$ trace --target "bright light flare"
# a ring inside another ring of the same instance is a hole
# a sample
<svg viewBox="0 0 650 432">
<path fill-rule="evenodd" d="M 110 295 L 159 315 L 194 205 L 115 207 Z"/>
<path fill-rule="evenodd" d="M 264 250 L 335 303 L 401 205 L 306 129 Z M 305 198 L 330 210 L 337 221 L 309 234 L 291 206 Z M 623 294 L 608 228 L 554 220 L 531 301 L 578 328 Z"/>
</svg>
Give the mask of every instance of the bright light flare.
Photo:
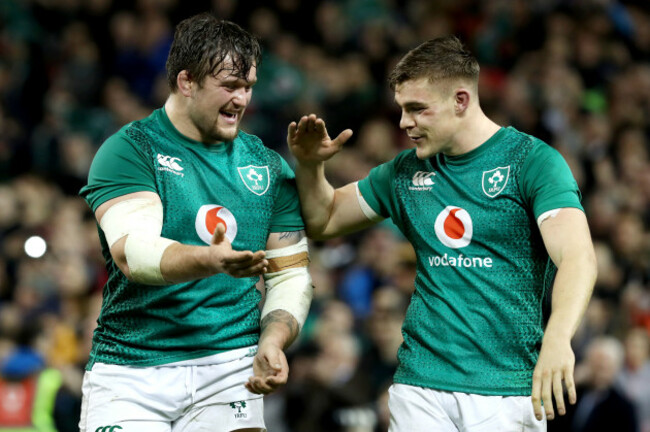
<svg viewBox="0 0 650 432">
<path fill-rule="evenodd" d="M 25 252 L 29 257 L 34 258 L 38 258 L 42 257 L 45 253 L 47 249 L 47 245 L 45 240 L 39 236 L 31 236 L 25 241 L 24 248 Z"/>
</svg>

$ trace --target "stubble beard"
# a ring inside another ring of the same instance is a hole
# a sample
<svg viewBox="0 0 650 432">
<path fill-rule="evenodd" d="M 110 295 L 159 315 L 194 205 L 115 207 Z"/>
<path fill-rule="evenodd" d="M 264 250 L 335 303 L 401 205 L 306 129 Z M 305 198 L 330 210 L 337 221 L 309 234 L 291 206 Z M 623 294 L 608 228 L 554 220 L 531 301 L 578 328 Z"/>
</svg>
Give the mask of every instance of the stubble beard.
<svg viewBox="0 0 650 432">
<path fill-rule="evenodd" d="M 229 142 L 234 140 L 237 136 L 239 132 L 239 123 L 227 128 L 219 125 L 219 121 L 220 117 L 217 117 L 216 121 L 212 122 L 208 119 L 204 118 L 195 120 L 195 124 L 202 137 L 202 141 L 209 143 Z"/>
<path fill-rule="evenodd" d="M 213 139 L 220 142 L 226 142 L 233 141 L 237 137 L 239 130 L 239 124 L 234 126 L 234 129 L 229 128 L 228 131 L 224 131 L 223 129 L 218 126 L 215 129 Z"/>
</svg>

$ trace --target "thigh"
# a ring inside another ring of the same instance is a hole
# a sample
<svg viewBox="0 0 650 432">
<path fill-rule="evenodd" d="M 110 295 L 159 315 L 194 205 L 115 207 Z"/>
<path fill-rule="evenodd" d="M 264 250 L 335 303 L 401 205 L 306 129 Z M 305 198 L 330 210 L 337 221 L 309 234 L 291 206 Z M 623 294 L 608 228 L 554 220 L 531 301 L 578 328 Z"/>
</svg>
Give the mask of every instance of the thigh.
<svg viewBox="0 0 650 432">
<path fill-rule="evenodd" d="M 457 423 L 459 430 L 463 432 L 491 432 L 495 431 L 510 432 L 546 432 L 546 420 L 538 421 L 535 417 L 530 397 L 520 396 L 489 396 L 460 393 L 454 393 L 459 409 L 459 417 Z"/>
<path fill-rule="evenodd" d="M 171 421 L 182 412 L 184 403 L 184 389 L 183 382 L 178 375 L 179 370 L 154 368 L 133 368 L 115 365 L 95 364 L 92 371 L 87 371 L 84 376 L 82 388 L 83 395 L 79 427 L 82 432 L 117 432 L 128 424 L 135 423 L 134 429 L 158 432 L 169 432 L 171 428 Z"/>
<path fill-rule="evenodd" d="M 390 413 L 390 419 L 389 432 L 407 432 L 424 431 L 449 432 L 459 432 L 451 420 L 443 401 L 436 397 L 434 390 L 400 384 L 394 384 L 390 387 L 388 405 Z"/>
<path fill-rule="evenodd" d="M 246 389 L 245 385 L 250 377 L 254 375 L 253 366 L 253 356 L 245 356 L 227 362 L 208 365 L 192 366 L 193 398 L 193 403 L 198 407 L 216 404 L 224 404 L 233 403 L 239 401 L 246 401 L 252 399 L 261 398 L 261 396 L 250 392 Z"/>
<path fill-rule="evenodd" d="M 195 405 L 177 421 L 172 424 L 171 432 L 217 432 L 246 431 L 257 432 L 266 430 L 263 415 L 263 399 L 259 397 L 255 399 L 236 401 L 228 403 L 218 403 L 199 407 Z"/>
</svg>

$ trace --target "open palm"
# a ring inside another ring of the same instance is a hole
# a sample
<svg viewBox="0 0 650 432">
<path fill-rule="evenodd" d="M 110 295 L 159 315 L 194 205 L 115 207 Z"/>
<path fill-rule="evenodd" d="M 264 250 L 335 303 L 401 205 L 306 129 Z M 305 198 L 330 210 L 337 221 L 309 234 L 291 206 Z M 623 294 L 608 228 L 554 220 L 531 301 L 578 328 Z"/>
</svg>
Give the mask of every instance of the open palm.
<svg viewBox="0 0 650 432">
<path fill-rule="evenodd" d="M 298 123 L 292 121 L 288 127 L 287 142 L 292 153 L 301 164 L 317 164 L 326 161 L 339 151 L 343 145 L 352 135 L 352 130 L 347 129 L 342 132 L 333 140 L 329 137 L 324 120 L 318 117 L 314 114 L 302 117 Z"/>
</svg>

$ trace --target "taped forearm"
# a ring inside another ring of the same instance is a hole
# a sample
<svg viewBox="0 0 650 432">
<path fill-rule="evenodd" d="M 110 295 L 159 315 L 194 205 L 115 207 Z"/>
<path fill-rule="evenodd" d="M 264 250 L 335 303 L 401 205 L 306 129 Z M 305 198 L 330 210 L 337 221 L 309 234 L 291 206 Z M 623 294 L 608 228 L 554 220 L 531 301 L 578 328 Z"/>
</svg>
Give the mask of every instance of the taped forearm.
<svg viewBox="0 0 650 432">
<path fill-rule="evenodd" d="M 125 255 L 128 267 L 133 281 L 144 284 L 151 285 L 164 285 L 168 283 L 164 278 L 162 274 L 161 265 L 162 257 L 165 251 L 171 244 L 176 243 L 175 241 L 161 237 L 144 236 L 137 234 L 128 234 L 125 244 Z"/>
<path fill-rule="evenodd" d="M 307 316 L 313 295 L 313 285 L 307 266 L 309 261 L 307 239 L 303 238 L 299 243 L 284 248 L 268 250 L 266 256 L 269 261 L 269 266 L 272 271 L 264 275 L 266 291 L 266 298 L 261 317 L 263 322 L 268 313 L 278 310 L 283 310 L 291 314 L 302 328 Z"/>
</svg>

